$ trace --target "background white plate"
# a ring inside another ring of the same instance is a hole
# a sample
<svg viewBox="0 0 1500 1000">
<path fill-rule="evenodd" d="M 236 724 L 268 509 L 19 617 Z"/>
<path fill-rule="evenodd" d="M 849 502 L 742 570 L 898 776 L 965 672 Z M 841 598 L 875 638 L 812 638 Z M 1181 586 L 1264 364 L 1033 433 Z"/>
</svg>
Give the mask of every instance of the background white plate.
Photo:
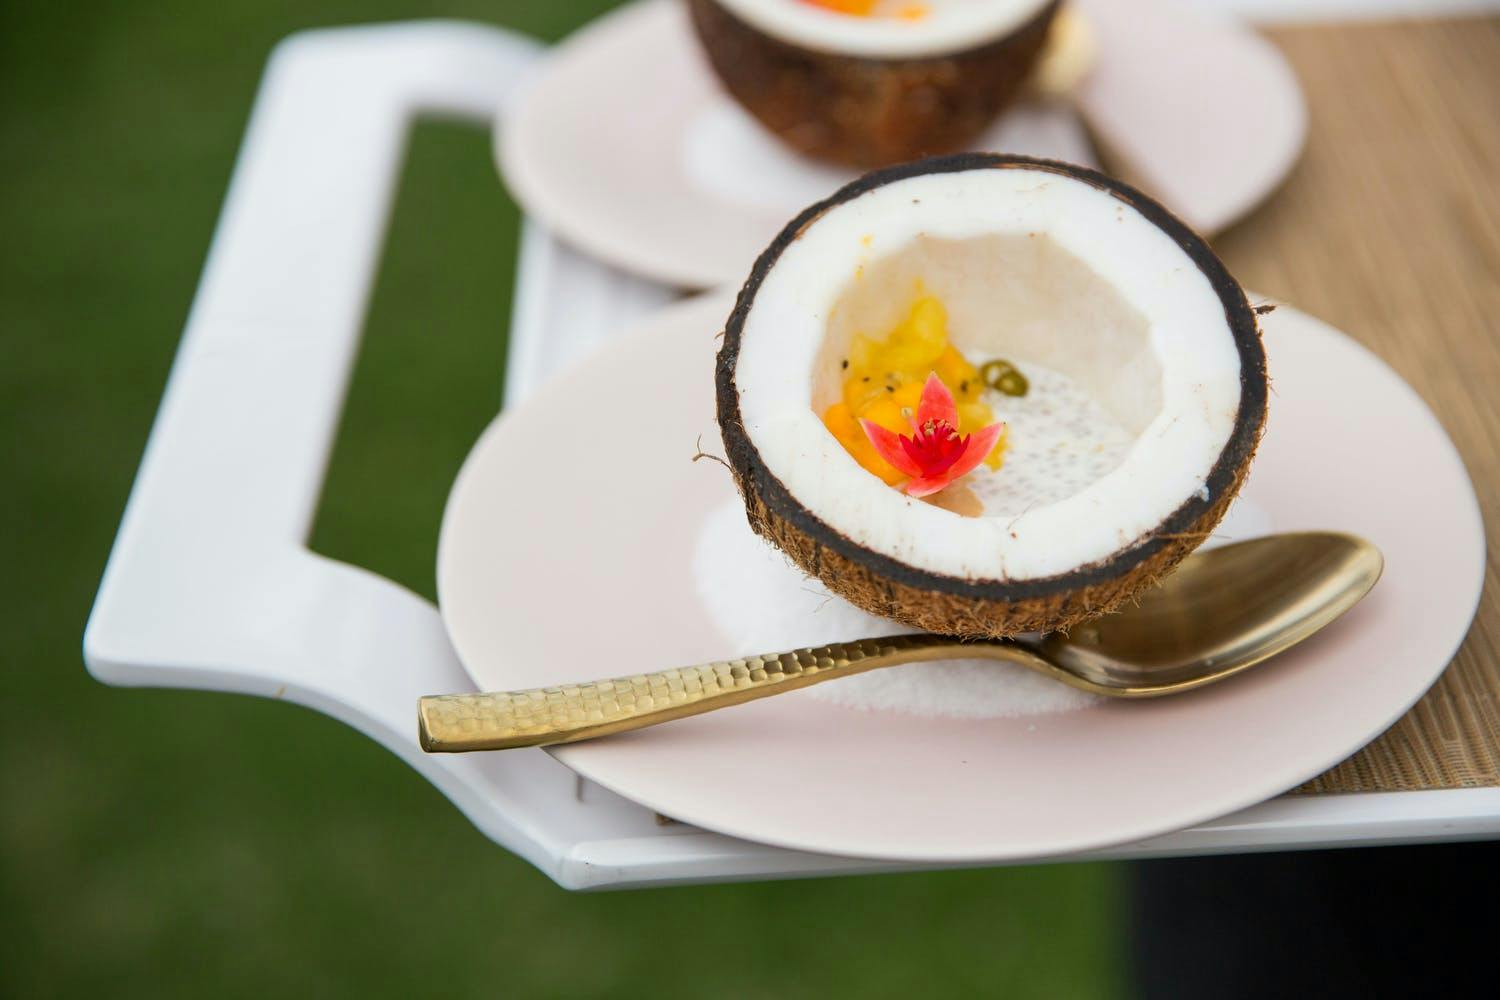
<svg viewBox="0 0 1500 1000">
<path fill-rule="evenodd" d="M 1146 703 L 1110 703 L 1066 713 L 1010 719 L 954 720 L 845 708 L 797 693 L 602 741 L 557 748 L 554 755 L 581 774 L 666 815 L 738 837 L 824 853 L 883 859 L 972 862 L 1033 857 L 1131 842 L 1208 819 L 1279 794 L 1344 758 L 1385 729 L 1425 691 L 1451 659 L 1472 618 L 1482 581 L 1484 540 L 1472 486 L 1451 443 L 1421 400 L 1382 361 L 1322 323 L 1284 307 L 1263 320 L 1274 388 L 1268 429 L 1245 493 L 1278 530 L 1338 528 L 1370 537 L 1386 555 L 1386 576 L 1362 605 L 1307 644 L 1246 674 L 1197 693 Z M 702 519 L 733 492 L 728 473 L 714 462 L 691 462 L 697 438 L 716 444 L 710 367 L 730 298 L 712 295 L 671 307 L 497 420 L 480 439 L 455 484 L 440 537 L 438 575 L 441 611 L 461 659 L 481 689 L 517 688 L 604 677 L 719 658 L 728 640 L 714 631 L 694 585 L 690 564 Z"/>
<path fill-rule="evenodd" d="M 682 4 L 674 0 L 643 0 L 598 19 L 557 46 L 520 97 L 505 128 L 497 131 L 497 153 L 505 180 L 529 213 L 582 249 L 631 272 L 686 288 L 742 282 L 755 258 L 792 215 L 855 177 L 856 173 L 813 163 L 786 150 L 724 95 L 698 48 Z M 1076 96 L 1078 111 L 1132 178 L 1202 233 L 1228 225 L 1270 193 L 1296 162 L 1304 140 L 1306 113 L 1295 76 L 1274 47 L 1229 18 L 1193 13 L 1161 0 L 1076 0 L 1095 24 L 1100 43 L 1098 61 Z M 1096 157 L 1079 115 L 1066 103 L 1031 99 L 1004 115 L 976 147 L 1093 164 Z"/>
</svg>

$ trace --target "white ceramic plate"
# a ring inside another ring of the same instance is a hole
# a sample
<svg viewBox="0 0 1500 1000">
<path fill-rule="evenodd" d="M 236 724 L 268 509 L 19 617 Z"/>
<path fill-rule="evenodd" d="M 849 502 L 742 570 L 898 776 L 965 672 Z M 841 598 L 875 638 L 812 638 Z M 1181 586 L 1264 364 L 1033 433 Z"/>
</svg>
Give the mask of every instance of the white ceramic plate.
<svg viewBox="0 0 1500 1000">
<path fill-rule="evenodd" d="M 955 719 L 843 707 L 802 692 L 552 752 L 576 772 L 668 816 L 733 836 L 810 851 L 871 858 L 969 863 L 1053 855 L 1129 842 L 1198 823 L 1279 794 L 1345 758 L 1396 720 L 1442 672 L 1468 628 L 1482 585 L 1484 537 L 1472 486 L 1451 443 L 1419 397 L 1376 357 L 1326 325 L 1283 306 L 1264 321 L 1274 389 L 1267 432 L 1245 493 L 1270 530 L 1335 529 L 1361 533 L 1382 547 L 1386 574 L 1371 595 L 1345 618 L 1296 650 L 1221 685 L 1156 702 L 1103 704 L 1025 718 Z M 440 608 L 460 656 L 480 689 L 522 688 L 626 674 L 721 658 L 729 641 L 714 629 L 690 569 L 703 520 L 734 493 L 727 471 L 713 462 L 691 462 L 697 439 L 714 446 L 712 359 L 731 299 L 712 295 L 673 306 L 497 420 L 479 441 L 455 484 L 439 541 Z"/>
<path fill-rule="evenodd" d="M 1075 95 L 1080 114 L 1128 179 L 1157 199 L 1199 232 L 1211 235 L 1239 220 L 1273 192 L 1297 162 L 1306 139 L 1307 111 L 1297 78 L 1277 48 L 1224 13 L 1216 15 L 1170 0 L 1071 0 L 1085 10 L 1102 42 L 1098 61 Z"/>
<path fill-rule="evenodd" d="M 790 217 L 856 176 L 800 157 L 783 148 L 722 92 L 698 49 L 683 5 L 675 0 L 644 0 L 599 19 L 566 40 L 550 55 L 497 134 L 497 152 L 504 177 L 527 211 L 579 248 L 637 274 L 686 288 L 742 282 L 754 260 Z M 1270 192 L 1296 162 L 1305 134 L 1305 112 L 1296 80 L 1275 48 L 1231 21 L 1186 13 L 1159 0 L 1079 0 L 1095 23 L 1101 40 L 1099 58 L 1076 98 L 1087 123 L 1128 167 L 1128 174 L 1197 229 L 1211 233 L 1233 221 Z M 976 147 L 1095 164 L 1094 151 L 1077 113 L 1064 103 L 1031 100 L 1008 112 Z"/>
</svg>

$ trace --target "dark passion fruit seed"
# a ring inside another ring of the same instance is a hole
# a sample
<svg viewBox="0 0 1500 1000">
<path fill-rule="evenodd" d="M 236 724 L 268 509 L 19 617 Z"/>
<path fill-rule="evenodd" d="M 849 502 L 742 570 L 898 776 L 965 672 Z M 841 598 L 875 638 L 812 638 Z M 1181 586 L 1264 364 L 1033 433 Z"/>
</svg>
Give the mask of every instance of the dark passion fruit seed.
<svg viewBox="0 0 1500 1000">
<path fill-rule="evenodd" d="M 981 375 L 986 385 L 1006 395 L 1018 397 L 1025 396 L 1029 390 L 1029 381 L 1012 364 L 1003 360 L 993 360 L 981 366 Z"/>
</svg>

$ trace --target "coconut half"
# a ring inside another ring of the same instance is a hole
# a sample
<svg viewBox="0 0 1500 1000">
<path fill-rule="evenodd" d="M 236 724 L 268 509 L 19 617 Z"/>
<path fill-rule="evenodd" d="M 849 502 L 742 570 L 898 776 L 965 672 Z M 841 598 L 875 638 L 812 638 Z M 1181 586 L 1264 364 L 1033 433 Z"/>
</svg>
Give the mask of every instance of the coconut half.
<svg viewBox="0 0 1500 1000">
<path fill-rule="evenodd" d="M 687 0 L 693 23 L 713 69 L 732 96 L 782 140 L 803 154 L 844 165 L 868 168 L 961 149 L 984 130 L 1021 89 L 1046 40 L 1059 0 L 927 0 L 921 19 L 849 16 L 800 0 Z"/>
<path fill-rule="evenodd" d="M 757 261 L 726 326 L 716 371 L 718 419 L 728 457 L 753 528 L 831 589 L 866 610 L 926 630 L 970 637 L 1064 628 L 1114 608 L 1162 575 L 1200 543 L 1221 519 L 1246 474 L 1266 418 L 1267 378 L 1256 316 L 1240 287 L 1203 240 L 1154 201 L 1118 181 L 1078 166 L 1012 156 L 964 153 L 870 173 L 794 219 Z M 1013 418 L 1007 460 L 997 472 L 982 467 L 967 478 L 983 501 L 966 515 L 904 494 L 861 467 L 818 417 L 837 393 L 845 352 L 855 334 L 893 328 L 918 282 L 947 307 L 952 344 L 974 363 L 1000 357 L 1069 389 L 1052 398 L 1065 412 L 1051 413 L 1046 399 L 1033 398 L 1028 419 Z M 1025 429 L 1067 440 L 1094 433 L 1119 444 L 1111 460 L 1098 462 L 1099 445 L 1026 451 Z M 1018 477 L 1031 484 L 1029 493 L 1006 489 Z"/>
</svg>

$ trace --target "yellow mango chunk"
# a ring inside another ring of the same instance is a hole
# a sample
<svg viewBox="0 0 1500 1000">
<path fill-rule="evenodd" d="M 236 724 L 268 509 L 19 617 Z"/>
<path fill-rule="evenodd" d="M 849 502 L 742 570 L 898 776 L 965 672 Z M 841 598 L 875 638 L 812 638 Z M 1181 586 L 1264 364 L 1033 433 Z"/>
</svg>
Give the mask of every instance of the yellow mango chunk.
<svg viewBox="0 0 1500 1000">
<path fill-rule="evenodd" d="M 902 406 L 889 394 L 869 405 L 861 416 L 874 422 L 888 430 L 901 434 L 912 434 L 911 424 L 904 415 Z"/>
<path fill-rule="evenodd" d="M 993 411 L 981 401 L 985 386 L 980 371 L 948 342 L 948 317 L 942 302 L 918 288 L 918 296 L 904 318 L 883 341 L 858 333 L 852 339 L 845 367 L 841 401 L 830 406 L 823 415 L 824 424 L 861 466 L 893 486 L 905 478 L 876 452 L 858 421 L 866 418 L 895 433 L 909 434 L 929 374 L 936 373 L 953 395 L 958 408 L 960 433 L 969 434 L 994 422 Z M 991 469 L 998 469 L 1003 461 L 1006 440 L 1003 435 L 985 461 Z"/>
<path fill-rule="evenodd" d="M 984 463 L 992 470 L 1000 469 L 1004 461 L 1004 457 L 1008 442 L 1008 429 L 1003 431 L 989 455 L 985 458 Z"/>
<path fill-rule="evenodd" d="M 881 344 L 862 334 L 857 334 L 852 338 L 848 359 L 850 370 L 865 373 L 876 367 L 881 349 Z"/>
<path fill-rule="evenodd" d="M 892 397 L 899 407 L 911 411 L 914 415 L 919 406 L 923 390 L 923 382 L 909 381 L 898 387 Z"/>
<path fill-rule="evenodd" d="M 855 375 L 846 380 L 843 387 L 843 400 L 853 415 L 862 416 L 870 405 L 892 394 L 887 388 L 888 380 L 883 377 L 864 375 Z"/>
<path fill-rule="evenodd" d="M 835 403 L 826 410 L 823 416 L 824 424 L 850 455 L 866 470 L 879 477 L 889 485 L 894 485 L 907 478 L 883 459 L 870 442 L 858 420 L 844 403 Z"/>
<path fill-rule="evenodd" d="M 958 404 L 959 424 L 959 432 L 965 434 L 970 433 L 994 422 L 993 413 L 989 406 L 983 403 L 975 402 L 966 402 Z"/>
<path fill-rule="evenodd" d="M 945 307 L 935 297 L 928 295 L 920 298 L 914 303 L 906 322 L 906 328 L 913 341 L 927 345 L 934 351 L 934 358 L 948 346 L 947 333 L 947 315 Z"/>
<path fill-rule="evenodd" d="M 949 345 L 935 361 L 933 370 L 950 390 L 959 404 L 980 399 L 985 387 L 979 370 L 965 359 L 956 349 Z"/>
<path fill-rule="evenodd" d="M 908 315 L 887 340 L 882 357 L 891 370 L 916 377 L 924 376 L 947 347 L 947 322 L 946 311 L 939 301 L 930 296 L 924 296 L 914 303 Z"/>
</svg>

